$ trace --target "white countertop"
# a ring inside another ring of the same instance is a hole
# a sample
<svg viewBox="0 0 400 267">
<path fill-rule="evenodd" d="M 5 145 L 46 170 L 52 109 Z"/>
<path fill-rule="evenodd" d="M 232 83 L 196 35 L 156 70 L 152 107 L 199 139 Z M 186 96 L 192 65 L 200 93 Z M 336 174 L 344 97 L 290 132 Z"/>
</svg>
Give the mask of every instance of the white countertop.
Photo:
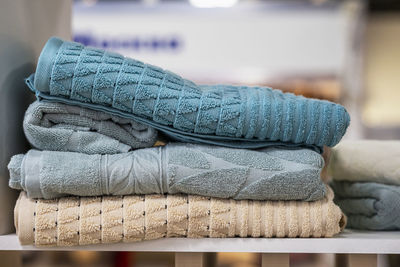
<svg viewBox="0 0 400 267">
<path fill-rule="evenodd" d="M 363 253 L 386 254 L 400 254 L 400 232 L 352 231 L 346 230 L 342 233 L 332 238 L 220 238 L 207 238 L 199 239 L 177 238 L 170 238 L 155 240 L 132 243 L 125 243 L 107 244 L 72 247 L 48 247 L 21 246 L 15 234 L 4 235 L 0 236 L 0 250 L 85 250 L 108 251 L 131 251 L 166 252 L 245 252 L 268 253 Z"/>
</svg>

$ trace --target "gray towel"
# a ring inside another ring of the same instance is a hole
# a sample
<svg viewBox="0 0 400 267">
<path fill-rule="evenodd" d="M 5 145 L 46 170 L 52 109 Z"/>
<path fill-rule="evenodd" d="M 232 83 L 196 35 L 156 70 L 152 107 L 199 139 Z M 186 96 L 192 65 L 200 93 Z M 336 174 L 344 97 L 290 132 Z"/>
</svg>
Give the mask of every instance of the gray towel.
<svg viewBox="0 0 400 267">
<path fill-rule="evenodd" d="M 214 146 L 172 143 L 162 147 L 156 147 L 137 150 L 126 153 L 110 155 L 91 155 L 80 153 L 30 150 L 26 155 L 17 155 L 12 158 L 8 166 L 10 173 L 10 187 L 27 191 L 29 198 L 52 198 L 67 195 L 91 196 L 104 195 L 112 195 L 182 193 L 224 198 L 267 200 L 298 200 L 311 201 L 323 198 L 325 194 L 325 187 L 320 178 L 320 173 L 324 163 L 323 159 L 320 154 L 311 150 L 296 148 L 266 148 L 259 151 L 227 148 Z"/>
<path fill-rule="evenodd" d="M 380 184 L 376 183 L 363 183 L 337 182 L 333 182 L 332 187 L 335 193 L 335 201 L 348 217 L 348 227 L 351 228 L 369 230 L 400 230 L 400 186 Z"/>
<path fill-rule="evenodd" d="M 154 128 L 146 126 L 129 119 L 125 119 L 102 112 L 91 110 L 84 108 L 56 103 L 42 102 L 36 101 L 26 110 L 23 126 L 26 137 L 33 146 L 39 149 L 46 150 L 67 151 L 80 152 L 90 154 L 110 154 L 127 152 L 133 149 L 150 147 L 155 143 L 157 136 L 157 132 Z"/>
</svg>

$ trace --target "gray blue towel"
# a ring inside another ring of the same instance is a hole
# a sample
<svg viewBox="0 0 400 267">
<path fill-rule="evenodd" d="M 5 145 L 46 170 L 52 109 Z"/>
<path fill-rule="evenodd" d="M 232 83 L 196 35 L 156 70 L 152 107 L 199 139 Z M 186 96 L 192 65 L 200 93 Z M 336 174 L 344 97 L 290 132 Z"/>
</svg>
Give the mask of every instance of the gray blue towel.
<svg viewBox="0 0 400 267">
<path fill-rule="evenodd" d="M 81 152 L 88 154 L 110 154 L 127 152 L 133 149 L 148 147 L 153 146 L 157 138 L 157 131 L 153 128 L 134 121 L 105 113 L 75 106 L 66 105 L 59 103 L 52 103 L 35 101 L 27 110 L 24 117 L 23 126 L 25 134 L 30 143 L 35 147 L 42 150 L 47 150 Z"/>
<path fill-rule="evenodd" d="M 400 186 L 392 185 L 388 185 L 368 182 L 364 183 L 360 182 L 353 183 L 349 182 L 335 182 L 332 183 L 332 187 L 335 193 L 335 201 L 348 217 L 348 222 L 347 226 L 350 228 L 370 230 L 400 230 Z"/>
<path fill-rule="evenodd" d="M 220 85 L 206 86 L 199 86 L 172 73 L 150 65 L 113 53 L 54 38 L 51 38 L 42 50 L 35 75 L 27 79 L 27 84 L 36 94 L 38 98 L 96 109 L 133 119 L 153 127 L 180 141 L 189 142 L 197 142 L 243 148 L 257 148 L 275 145 L 296 146 L 310 146 L 319 150 L 325 145 L 330 146 L 337 144 L 345 133 L 350 121 L 349 115 L 342 106 L 331 102 L 305 98 L 270 88 Z"/>
<path fill-rule="evenodd" d="M 126 153 L 107 155 L 91 155 L 80 153 L 30 150 L 26 155 L 20 154 L 13 157 L 8 166 L 10 173 L 9 187 L 25 190 L 30 198 L 52 198 L 67 195 L 93 196 L 102 195 L 112 195 L 181 193 L 223 198 L 267 200 L 296 200 L 311 201 L 324 198 L 326 188 L 320 178 L 320 173 L 324 163 L 323 159 L 319 153 L 308 149 L 292 148 L 265 148 L 259 151 L 211 146 L 176 143 L 172 143 L 162 147 L 157 147 L 141 149 Z"/>
</svg>

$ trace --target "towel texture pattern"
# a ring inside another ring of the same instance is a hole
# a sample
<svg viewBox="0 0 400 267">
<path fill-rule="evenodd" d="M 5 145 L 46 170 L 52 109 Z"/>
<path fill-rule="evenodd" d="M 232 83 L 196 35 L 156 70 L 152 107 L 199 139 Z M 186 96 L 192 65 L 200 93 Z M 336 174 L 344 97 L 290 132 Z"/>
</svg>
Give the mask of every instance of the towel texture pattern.
<svg viewBox="0 0 400 267">
<path fill-rule="evenodd" d="M 80 152 L 90 154 L 110 154 L 127 152 L 133 149 L 147 147 L 151 147 L 156 141 L 157 135 L 157 131 L 151 127 L 149 127 L 131 120 L 125 119 L 102 112 L 87 109 L 58 103 L 52 103 L 35 101 L 26 111 L 23 124 L 25 134 L 30 143 L 35 147 L 42 150 L 67 151 Z"/>
<path fill-rule="evenodd" d="M 334 182 L 332 185 L 335 192 L 335 201 L 348 217 L 348 227 L 351 228 L 369 230 L 400 230 L 400 186 L 380 184 L 376 183 L 364 183 Z"/>
<path fill-rule="evenodd" d="M 366 140 L 359 140 L 357 141 L 344 141 L 337 145 L 332 151 L 329 167 L 329 171 L 334 180 L 341 180 L 357 182 L 371 182 L 400 185 L 400 141 Z"/>
<path fill-rule="evenodd" d="M 332 201 L 333 193 L 329 189 L 327 198 L 315 202 L 275 201 L 238 201 L 187 195 L 166 195 L 82 197 L 69 197 L 50 200 L 36 200 L 27 198 L 25 192 L 21 193 L 15 208 L 15 222 L 18 236 L 22 245 L 34 244 L 38 246 L 60 246 L 83 245 L 103 243 L 130 242 L 171 237 L 187 237 L 192 238 L 215 237 L 330 237 L 340 232 L 344 225 L 345 221 L 341 211 Z"/>
<path fill-rule="evenodd" d="M 41 54 L 35 76 L 27 81 L 31 88 L 41 98 L 94 108 L 132 118 L 161 130 L 181 141 L 204 142 L 228 146 L 259 147 L 274 145 L 279 142 L 289 145 L 335 146 L 343 136 L 349 123 L 349 116 L 343 106 L 326 101 L 308 99 L 268 88 L 219 85 L 207 86 L 199 86 L 172 73 L 150 65 L 113 53 L 88 47 L 72 42 L 67 42 L 52 37 L 47 43 Z M 247 142 L 228 142 L 226 141 L 249 141 Z"/>
<path fill-rule="evenodd" d="M 324 163 L 323 159 L 319 153 L 308 149 L 272 148 L 265 148 L 258 151 L 211 146 L 176 143 L 171 143 L 166 146 L 142 149 L 126 153 L 110 155 L 90 155 L 81 153 L 31 150 L 25 155 L 17 155 L 12 158 L 9 165 L 10 175 L 9 185 L 13 188 L 26 190 L 30 198 L 53 198 L 68 195 L 88 196 L 111 195 L 182 193 L 224 198 L 268 200 L 300 200 L 311 201 L 323 198 L 325 193 L 325 187 L 320 178 L 320 173 Z"/>
</svg>

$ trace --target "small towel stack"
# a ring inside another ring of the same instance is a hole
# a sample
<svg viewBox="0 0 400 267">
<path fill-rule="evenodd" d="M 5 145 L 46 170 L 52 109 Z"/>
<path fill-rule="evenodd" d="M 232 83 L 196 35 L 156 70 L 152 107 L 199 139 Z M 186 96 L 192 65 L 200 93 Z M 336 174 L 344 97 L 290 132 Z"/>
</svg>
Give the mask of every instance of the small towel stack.
<svg viewBox="0 0 400 267">
<path fill-rule="evenodd" d="M 400 230 L 400 141 L 358 140 L 360 141 L 346 141 L 341 143 L 332 150 L 331 159 L 329 170 L 334 180 L 332 184 L 336 196 L 335 201 L 342 209 L 348 217 L 348 227 L 351 228 L 369 230 Z"/>
<path fill-rule="evenodd" d="M 304 98 L 269 88 L 219 85 L 199 86 L 170 72 L 114 53 L 83 46 L 77 43 L 50 38 L 39 57 L 36 73 L 27 79 L 27 83 L 38 99 L 26 111 L 23 127 L 27 138 L 34 148 L 26 154 L 14 155 L 9 164 L 11 187 L 22 191 L 15 208 L 15 223 L 21 243 L 42 246 L 58 246 L 137 241 L 169 237 L 330 237 L 340 232 L 346 222 L 342 212 L 333 202 L 333 191 L 319 179 L 324 163 L 321 153 L 324 145 L 333 146 L 339 142 L 349 124 L 349 115 L 342 106 L 326 101 Z"/>
</svg>

